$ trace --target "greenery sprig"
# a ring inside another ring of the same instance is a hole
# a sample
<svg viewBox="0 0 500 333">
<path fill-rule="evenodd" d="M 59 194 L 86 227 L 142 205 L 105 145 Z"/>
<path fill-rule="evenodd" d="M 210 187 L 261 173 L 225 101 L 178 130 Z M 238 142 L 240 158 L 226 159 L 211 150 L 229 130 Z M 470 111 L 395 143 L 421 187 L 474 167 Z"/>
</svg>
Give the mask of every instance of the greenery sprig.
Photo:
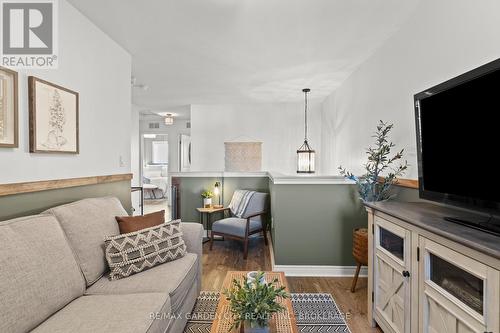
<svg viewBox="0 0 500 333">
<path fill-rule="evenodd" d="M 235 279 L 232 282 L 232 288 L 223 292 L 230 304 L 230 310 L 233 315 L 234 321 L 230 329 L 239 328 L 243 322 L 248 321 L 254 327 L 260 327 L 267 326 L 272 314 L 283 311 L 284 307 L 277 301 L 277 298 L 289 298 L 289 294 L 285 290 L 285 286 L 279 287 L 276 286 L 278 279 L 274 279 L 271 283 L 263 283 L 264 272 L 259 272 L 253 281 L 245 280 L 243 283 Z"/>
<path fill-rule="evenodd" d="M 409 165 L 407 161 L 395 166 L 396 162 L 403 159 L 404 149 L 391 156 L 391 150 L 396 145 L 388 139 L 389 134 L 393 127 L 393 124 L 389 124 L 380 120 L 376 131 L 372 137 L 375 138 L 375 148 L 371 147 L 367 148 L 368 162 L 363 165 L 366 171 L 364 175 L 357 177 L 340 165 L 339 168 L 340 174 L 356 182 L 358 186 L 358 191 L 362 200 L 369 202 L 386 200 L 391 198 L 391 188 L 405 172 Z"/>
<path fill-rule="evenodd" d="M 211 198 L 215 195 L 214 194 L 213 192 L 209 190 L 206 190 L 202 192 L 201 195 L 202 197 L 206 199 Z"/>
</svg>

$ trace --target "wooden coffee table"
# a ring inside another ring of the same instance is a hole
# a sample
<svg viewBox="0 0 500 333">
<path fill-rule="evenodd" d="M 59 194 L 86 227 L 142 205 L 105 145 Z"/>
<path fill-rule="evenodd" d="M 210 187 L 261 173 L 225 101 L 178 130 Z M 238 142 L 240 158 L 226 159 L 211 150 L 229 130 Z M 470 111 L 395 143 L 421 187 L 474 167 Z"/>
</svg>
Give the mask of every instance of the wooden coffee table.
<svg viewBox="0 0 500 333">
<path fill-rule="evenodd" d="M 284 299 L 280 298 L 278 301 L 284 306 L 285 310 L 282 312 L 275 314 L 270 321 L 270 333 L 298 333 L 298 330 L 294 313 L 291 300 L 290 298 Z M 239 333 L 238 329 L 229 330 L 233 322 L 230 310 L 230 305 L 225 296 L 221 294 L 216 313 L 216 316 L 211 329 L 211 333 Z M 226 276 L 222 287 L 221 292 L 231 288 L 233 279 L 237 279 L 239 281 L 244 281 L 248 272 L 249 271 L 229 271 Z M 290 293 L 286 279 L 286 278 L 283 272 L 265 272 L 265 278 L 267 282 L 273 281 L 274 279 L 278 279 L 277 286 L 285 286 L 287 293 Z"/>
</svg>

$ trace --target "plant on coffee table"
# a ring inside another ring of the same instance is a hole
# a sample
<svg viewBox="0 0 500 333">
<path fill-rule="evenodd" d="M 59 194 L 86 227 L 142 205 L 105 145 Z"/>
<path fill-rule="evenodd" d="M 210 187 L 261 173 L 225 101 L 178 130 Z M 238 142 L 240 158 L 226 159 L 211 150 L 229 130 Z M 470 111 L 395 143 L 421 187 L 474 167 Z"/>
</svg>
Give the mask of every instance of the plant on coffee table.
<svg viewBox="0 0 500 333">
<path fill-rule="evenodd" d="M 277 298 L 288 298 L 289 294 L 285 290 L 285 286 L 279 287 L 276 286 L 278 278 L 269 283 L 263 282 L 264 272 L 259 272 L 255 279 L 242 282 L 234 279 L 232 283 L 232 288 L 223 292 L 230 304 L 230 310 L 234 317 L 234 321 L 231 329 L 237 328 L 243 326 L 250 331 L 263 331 L 268 327 L 271 316 L 275 313 L 281 312 L 285 309 L 277 300 Z"/>
</svg>

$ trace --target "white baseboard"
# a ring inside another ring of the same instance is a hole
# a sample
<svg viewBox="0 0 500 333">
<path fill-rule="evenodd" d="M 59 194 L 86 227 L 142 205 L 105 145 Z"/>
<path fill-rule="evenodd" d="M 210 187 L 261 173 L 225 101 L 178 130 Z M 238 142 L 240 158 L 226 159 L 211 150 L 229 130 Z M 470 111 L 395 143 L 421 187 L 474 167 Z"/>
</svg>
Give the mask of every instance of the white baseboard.
<svg viewBox="0 0 500 333">
<path fill-rule="evenodd" d="M 308 277 L 306 276 L 317 277 L 353 277 L 356 270 L 356 266 L 337 266 L 315 265 L 276 265 L 275 263 L 274 252 L 272 244 L 271 237 L 270 233 L 268 233 L 268 239 L 270 240 L 268 248 L 269 248 L 272 268 L 273 271 L 280 271 L 284 272 L 286 276 L 301 276 Z M 368 277 L 368 271 L 366 266 L 362 266 L 360 272 L 359 277 Z"/>
<path fill-rule="evenodd" d="M 284 272 L 286 276 L 301 276 L 324 277 L 350 277 L 354 276 L 356 270 L 356 266 L 324 266 L 318 265 L 314 266 L 296 265 L 273 265 L 273 271 L 280 271 Z M 368 274 L 367 267 L 362 267 L 360 273 L 359 277 L 367 277 Z"/>
</svg>

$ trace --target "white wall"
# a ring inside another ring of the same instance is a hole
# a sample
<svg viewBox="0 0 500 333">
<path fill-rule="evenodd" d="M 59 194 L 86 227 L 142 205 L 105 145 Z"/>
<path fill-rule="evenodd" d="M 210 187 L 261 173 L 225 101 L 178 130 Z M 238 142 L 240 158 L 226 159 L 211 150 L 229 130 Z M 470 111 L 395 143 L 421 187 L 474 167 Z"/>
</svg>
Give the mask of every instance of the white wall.
<svg viewBox="0 0 500 333">
<path fill-rule="evenodd" d="M 165 135 L 168 135 L 169 147 L 169 159 L 168 172 L 179 172 L 179 134 L 185 134 L 190 135 L 191 130 L 187 128 L 187 124 L 189 120 L 183 119 L 174 119 L 174 125 L 165 125 L 162 119 L 140 119 L 140 134 L 149 133 Z M 160 122 L 160 129 L 149 129 L 149 122 Z"/>
<path fill-rule="evenodd" d="M 333 147 L 333 156 L 327 161 L 323 161 L 327 172 L 336 172 L 337 166 L 341 164 L 350 168 L 357 173 L 362 171 L 361 166 L 366 160 L 365 149 L 374 140 L 370 137 L 379 119 L 395 123 L 392 139 L 401 148 L 406 148 L 408 161 L 412 165 L 406 178 L 417 178 L 416 146 L 413 101 L 414 94 L 500 57 L 500 2 L 496 0 L 471 1 L 467 0 L 422 0 L 410 20 L 371 57 L 356 70 L 323 104 L 323 116 L 327 121 L 323 123 L 324 133 L 330 125 L 334 134 L 323 138 L 324 143 Z"/>
<path fill-rule="evenodd" d="M 123 173 L 130 173 L 130 133 L 131 129 L 130 106 L 130 98 L 131 56 L 66 1 L 59 1 L 59 69 L 53 70 L 19 71 L 19 148 L 15 149 L 0 148 L 0 183 L 7 183 Z M 80 153 L 76 155 L 54 154 L 29 154 L 27 75 L 32 75 L 79 92 L 80 96 L 79 122 L 80 144 Z M 124 163 L 120 165 L 120 157 Z"/>
<path fill-rule="evenodd" d="M 139 127 L 139 107 L 135 105 L 132 105 L 131 110 L 131 153 L 131 172 L 133 175 L 132 183 L 131 181 L 132 186 L 138 186 L 142 185 L 141 176 L 140 140 Z M 140 215 L 141 211 L 140 207 L 141 203 L 141 197 L 140 192 L 136 191 L 137 192 L 133 192 L 131 196 L 132 206 L 134 210 L 134 215 Z"/>
<path fill-rule="evenodd" d="M 218 105 L 191 105 L 192 135 L 192 171 L 219 171 L 224 170 L 224 158 L 225 154 L 224 142 L 237 141 L 257 141 L 262 142 L 262 170 L 278 172 L 288 174 L 296 174 L 296 151 L 303 142 L 304 136 L 304 103 L 275 103 L 272 104 Z M 319 102 L 309 101 L 309 142 L 316 151 L 321 159 L 321 127 L 320 123 L 321 111 Z"/>
<path fill-rule="evenodd" d="M 131 110 L 131 171 L 133 175 L 132 184 L 134 186 L 138 186 L 142 185 L 141 178 L 141 156 L 140 145 L 141 139 L 140 134 L 140 130 L 139 107 L 135 105 L 132 105 Z"/>
</svg>

